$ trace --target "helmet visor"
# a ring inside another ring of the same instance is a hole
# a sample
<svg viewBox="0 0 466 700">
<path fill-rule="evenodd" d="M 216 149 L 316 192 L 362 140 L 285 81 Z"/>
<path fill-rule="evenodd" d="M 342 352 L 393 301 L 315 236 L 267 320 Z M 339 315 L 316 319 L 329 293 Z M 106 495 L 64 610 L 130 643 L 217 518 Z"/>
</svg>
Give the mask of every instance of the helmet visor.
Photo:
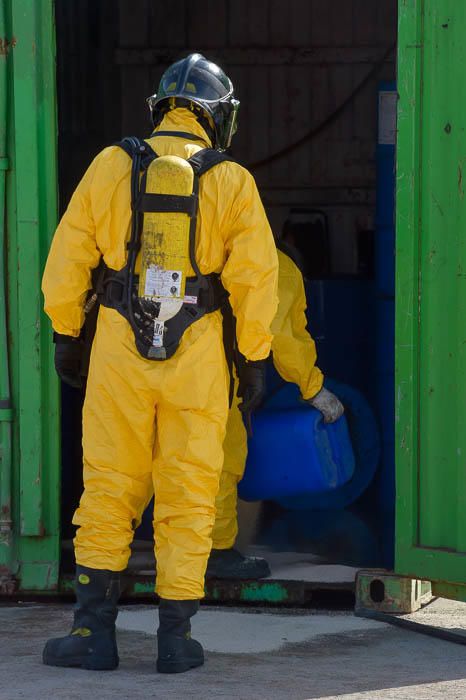
<svg viewBox="0 0 466 700">
<path fill-rule="evenodd" d="M 233 88 L 228 78 L 219 70 L 217 75 L 210 67 L 210 71 L 200 62 L 192 67 L 185 79 L 181 76 L 175 65 L 168 69 L 162 78 L 157 97 L 161 99 L 165 97 L 176 96 L 183 96 L 194 100 L 206 102 L 217 102 L 228 98 L 233 93 Z"/>
</svg>

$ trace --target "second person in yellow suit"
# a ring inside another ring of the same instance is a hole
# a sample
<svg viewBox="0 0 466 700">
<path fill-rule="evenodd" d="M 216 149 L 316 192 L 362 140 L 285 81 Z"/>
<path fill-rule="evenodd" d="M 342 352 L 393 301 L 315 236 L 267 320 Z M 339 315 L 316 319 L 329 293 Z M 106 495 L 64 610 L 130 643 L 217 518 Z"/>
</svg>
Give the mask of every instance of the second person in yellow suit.
<svg viewBox="0 0 466 700">
<path fill-rule="evenodd" d="M 278 312 L 272 324 L 272 358 L 275 367 L 285 381 L 295 383 L 300 389 L 303 400 L 322 412 L 325 421 L 331 423 L 339 419 L 345 410 L 336 396 L 323 387 L 324 376 L 316 365 L 317 357 L 315 343 L 307 329 L 305 289 L 301 272 L 292 259 L 284 252 L 278 249 L 279 271 L 278 294 L 279 300 Z M 236 400 L 229 413 L 224 448 L 224 462 L 216 504 L 217 513 L 213 533 L 213 547 L 207 570 L 208 575 L 213 577 L 251 579 L 260 578 L 271 574 L 267 562 L 261 558 L 246 557 L 233 548 L 238 533 L 237 510 L 237 486 L 243 475 L 247 456 L 247 435 L 241 412 Z"/>
</svg>

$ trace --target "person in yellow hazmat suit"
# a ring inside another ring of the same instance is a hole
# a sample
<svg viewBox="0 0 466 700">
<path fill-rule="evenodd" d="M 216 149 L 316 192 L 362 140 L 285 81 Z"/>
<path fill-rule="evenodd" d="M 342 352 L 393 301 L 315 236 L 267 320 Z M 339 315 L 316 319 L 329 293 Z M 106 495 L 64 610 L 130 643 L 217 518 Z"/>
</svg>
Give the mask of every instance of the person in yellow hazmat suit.
<svg viewBox="0 0 466 700">
<path fill-rule="evenodd" d="M 305 401 L 322 412 L 325 422 L 332 423 L 342 416 L 344 409 L 338 398 L 323 386 L 324 375 L 316 365 L 317 355 L 314 341 L 307 329 L 305 288 L 301 271 L 285 249 L 278 250 L 279 268 L 279 284 L 278 289 L 279 305 L 277 314 L 272 324 L 272 358 L 275 367 L 285 381 L 297 384 Z M 224 445 L 224 463 L 216 505 L 217 511 L 213 534 L 213 547 L 207 569 L 207 575 L 218 578 L 257 579 L 270 575 L 270 569 L 265 559 L 244 556 L 233 547 L 238 533 L 237 512 L 237 486 L 243 475 L 247 456 L 247 434 L 240 409 L 236 400 L 230 411 Z"/>
<path fill-rule="evenodd" d="M 151 495 L 155 493 L 154 522 L 159 612 L 157 671 L 175 674 L 203 664 L 203 647 L 190 636 L 190 622 L 204 594 L 204 575 L 212 543 L 216 499 L 223 462 L 223 443 L 228 413 L 229 383 L 220 310 L 227 293 L 236 319 L 238 347 L 247 361 L 239 383 L 242 411 L 256 408 L 264 392 L 264 363 L 270 352 L 272 338 L 270 326 L 277 309 L 277 255 L 274 240 L 252 176 L 225 154 L 235 130 L 238 105 L 231 82 L 222 70 L 197 53 L 172 64 L 162 77 L 157 94 L 148 99 L 154 131 L 148 140 L 128 139 L 99 153 L 81 180 L 55 233 L 43 277 L 44 307 L 52 322 L 56 347 L 55 366 L 63 381 L 80 386 L 81 336 L 92 273 L 104 259 L 104 274 L 99 289 L 100 308 L 91 357 L 83 414 L 84 491 L 73 521 L 78 528 L 75 540 L 77 606 L 70 635 L 48 641 L 43 652 L 44 664 L 92 669 L 115 669 L 119 663 L 115 634 L 120 573 L 127 567 L 134 530 Z"/>
</svg>

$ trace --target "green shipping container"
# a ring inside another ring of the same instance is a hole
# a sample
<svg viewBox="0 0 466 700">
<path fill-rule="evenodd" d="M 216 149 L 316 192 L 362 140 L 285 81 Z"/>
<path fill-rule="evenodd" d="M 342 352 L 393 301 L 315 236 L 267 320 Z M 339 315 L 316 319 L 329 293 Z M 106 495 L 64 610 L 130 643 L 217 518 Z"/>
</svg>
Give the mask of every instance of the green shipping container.
<svg viewBox="0 0 466 700">
<path fill-rule="evenodd" d="M 39 291 L 41 274 L 57 217 L 55 70 L 55 32 L 53 18 L 53 3 L 30 0 L 1 0 L 0 5 L 0 224 L 2 257 L 0 261 L 0 534 L 0 590 L 10 590 L 12 577 L 18 580 L 20 589 L 51 590 L 57 587 L 60 548 L 59 531 L 59 433 L 58 384 L 54 376 L 49 324 L 43 314 Z"/>
<path fill-rule="evenodd" d="M 396 566 L 398 573 L 436 581 L 435 594 L 466 599 L 466 275 L 466 218 L 464 172 L 466 161 L 465 87 L 464 79 L 466 4 L 452 0 L 411 0 L 399 2 L 399 88 L 397 173 L 396 404 L 396 458 L 397 504 Z"/>
<path fill-rule="evenodd" d="M 400 574 L 433 581 L 435 594 L 466 599 L 466 413 L 463 408 L 466 394 L 466 216 L 464 196 L 466 185 L 466 134 L 464 116 L 466 97 L 463 77 L 466 6 L 456 0 L 399 0 L 398 69 L 397 215 L 396 366 L 396 466 L 397 496 L 396 571 Z M 59 579 L 60 543 L 60 464 L 59 389 L 53 366 L 50 326 L 41 309 L 40 278 L 57 217 L 55 29 L 52 0 L 0 0 L 0 232 L 2 237 L 0 277 L 0 592 L 11 592 L 15 586 L 24 591 L 56 591 Z"/>
</svg>

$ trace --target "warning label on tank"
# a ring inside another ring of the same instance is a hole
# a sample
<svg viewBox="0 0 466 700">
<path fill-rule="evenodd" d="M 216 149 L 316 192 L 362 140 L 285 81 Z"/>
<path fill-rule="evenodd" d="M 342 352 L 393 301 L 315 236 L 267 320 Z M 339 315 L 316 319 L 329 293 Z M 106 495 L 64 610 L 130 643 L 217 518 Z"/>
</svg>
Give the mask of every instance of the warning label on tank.
<svg viewBox="0 0 466 700">
<path fill-rule="evenodd" d="M 178 298 L 181 296 L 182 276 L 182 272 L 178 270 L 166 270 L 156 265 L 152 265 L 147 268 L 145 279 L 144 297 L 163 297 L 168 298 L 173 297 Z"/>
<path fill-rule="evenodd" d="M 155 347 L 163 347 L 164 322 L 156 320 L 154 324 L 154 332 L 152 345 Z"/>
</svg>

